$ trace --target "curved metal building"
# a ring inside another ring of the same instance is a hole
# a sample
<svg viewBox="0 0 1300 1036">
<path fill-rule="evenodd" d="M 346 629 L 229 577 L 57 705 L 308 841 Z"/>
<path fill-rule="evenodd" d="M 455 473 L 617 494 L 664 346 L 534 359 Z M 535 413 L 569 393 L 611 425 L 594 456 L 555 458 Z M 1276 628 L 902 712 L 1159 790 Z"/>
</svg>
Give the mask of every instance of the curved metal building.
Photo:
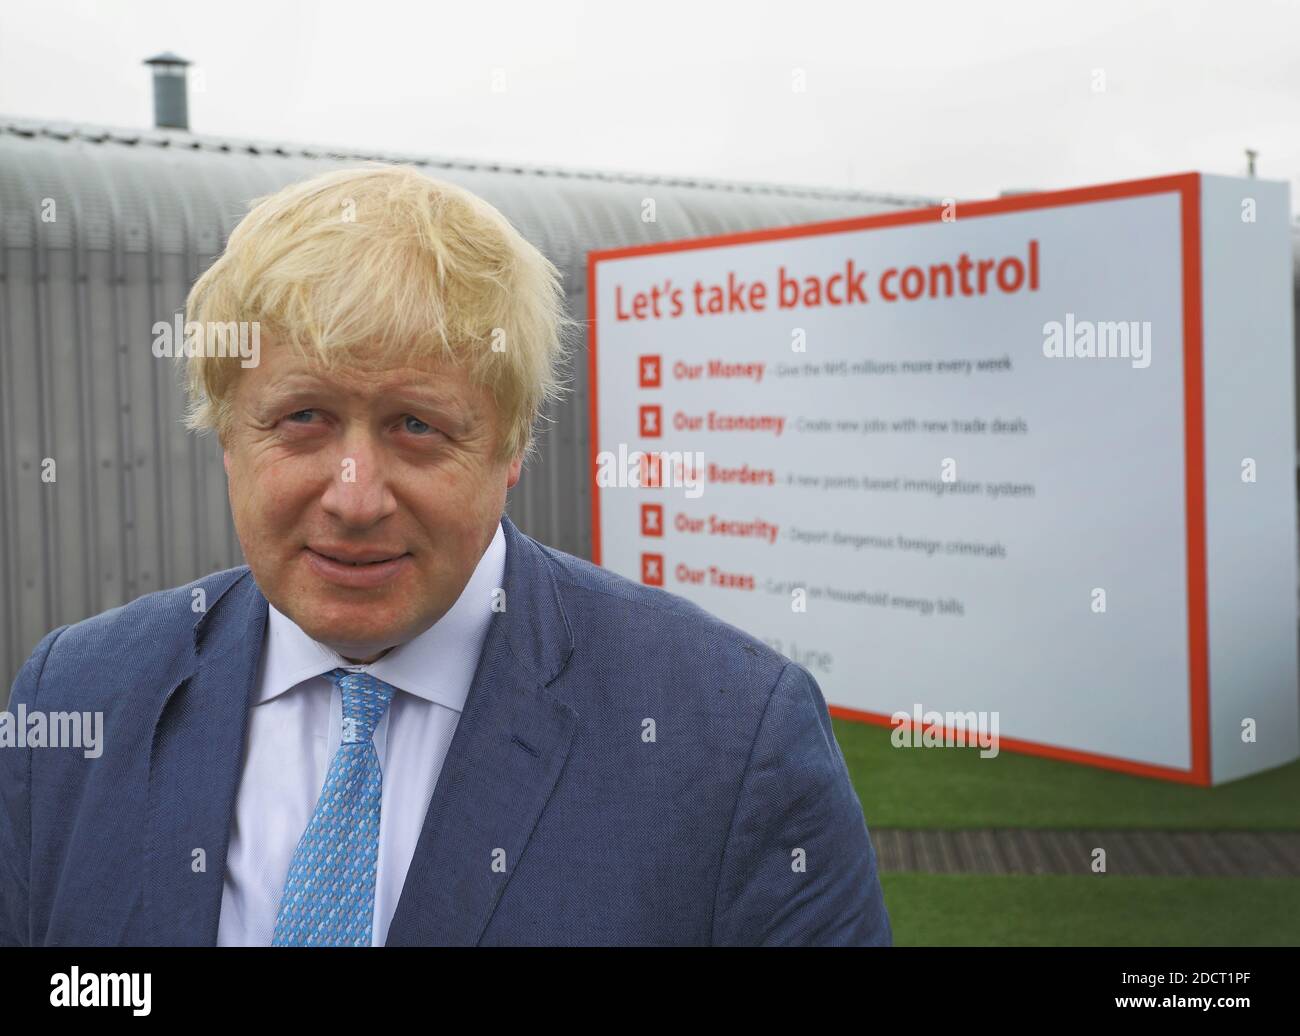
<svg viewBox="0 0 1300 1036">
<path fill-rule="evenodd" d="M 133 130 L 0 118 L 0 669 L 11 678 L 44 633 L 135 598 L 243 562 L 228 509 L 223 467 L 215 439 L 190 435 L 179 425 L 184 400 L 173 363 L 152 356 L 154 322 L 173 320 L 194 281 L 219 252 L 252 199 L 324 170 L 372 160 L 415 165 L 431 175 L 457 182 L 490 202 L 563 271 L 571 316 L 586 318 L 586 254 L 591 250 L 823 220 L 928 204 L 934 200 L 804 188 L 521 166 L 226 139 L 173 130 Z M 585 361 L 579 348 L 571 373 L 572 393 L 543 432 L 538 452 L 509 501 L 510 516 L 530 534 L 565 551 L 590 556 L 590 518 Z M 642 201 L 653 191 L 657 222 L 641 221 Z"/>
</svg>

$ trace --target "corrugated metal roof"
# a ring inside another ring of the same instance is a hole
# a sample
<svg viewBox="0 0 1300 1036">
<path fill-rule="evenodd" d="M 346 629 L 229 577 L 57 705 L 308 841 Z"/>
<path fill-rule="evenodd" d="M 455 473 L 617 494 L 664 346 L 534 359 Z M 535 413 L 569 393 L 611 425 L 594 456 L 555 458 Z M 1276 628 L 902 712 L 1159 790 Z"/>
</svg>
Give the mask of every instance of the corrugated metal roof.
<svg viewBox="0 0 1300 1036">
<path fill-rule="evenodd" d="M 791 185 L 750 183 L 532 165 L 205 136 L 172 129 L 126 129 L 0 116 L 0 228 L 9 247 L 32 246 L 38 234 L 47 248 L 71 247 L 108 248 L 110 239 L 128 253 L 147 252 L 213 258 L 254 198 L 327 169 L 374 161 L 408 164 L 464 186 L 493 204 L 564 272 L 567 291 L 583 291 L 586 251 L 860 215 L 878 211 L 935 204 L 932 199 Z M 41 226 L 35 215 L 46 198 L 76 206 L 74 217 Z M 643 201 L 651 191 L 657 208 L 654 222 L 642 221 Z"/>
<path fill-rule="evenodd" d="M 235 154 L 343 161 L 378 161 L 444 169 L 617 183 L 681 187 L 759 195 L 814 199 L 824 201 L 866 202 L 893 207 L 919 207 L 937 203 L 935 198 L 791 184 L 725 180 L 697 177 L 543 165 L 376 150 L 358 150 L 337 145 L 246 139 L 198 134 L 182 130 L 151 128 L 126 128 L 18 117 L 0 114 L 0 135 L 57 140 Z"/>
</svg>

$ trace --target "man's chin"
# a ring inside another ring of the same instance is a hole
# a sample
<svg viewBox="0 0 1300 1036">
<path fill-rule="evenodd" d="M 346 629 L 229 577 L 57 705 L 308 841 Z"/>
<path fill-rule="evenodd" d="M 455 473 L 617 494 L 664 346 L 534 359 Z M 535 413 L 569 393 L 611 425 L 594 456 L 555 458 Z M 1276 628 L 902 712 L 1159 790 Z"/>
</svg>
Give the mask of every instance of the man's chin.
<svg viewBox="0 0 1300 1036">
<path fill-rule="evenodd" d="M 284 613 L 305 633 L 314 640 L 331 648 L 347 658 L 367 658 L 412 638 L 407 633 L 409 622 L 388 620 L 376 615 L 374 606 L 357 605 L 354 609 L 332 609 L 329 615 Z"/>
<path fill-rule="evenodd" d="M 344 658 L 359 663 L 375 660 L 381 655 L 401 643 L 401 639 L 385 638 L 371 642 L 358 642 L 354 639 L 343 640 L 328 636 L 315 636 L 314 639 L 335 651 Z"/>
</svg>

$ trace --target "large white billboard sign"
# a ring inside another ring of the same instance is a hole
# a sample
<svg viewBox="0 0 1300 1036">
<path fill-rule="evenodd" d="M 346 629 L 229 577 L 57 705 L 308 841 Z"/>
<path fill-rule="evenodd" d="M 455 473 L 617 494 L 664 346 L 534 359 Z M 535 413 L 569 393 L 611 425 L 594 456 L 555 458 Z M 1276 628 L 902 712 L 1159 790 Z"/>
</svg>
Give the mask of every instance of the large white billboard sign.
<svg viewBox="0 0 1300 1036">
<path fill-rule="evenodd" d="M 1297 757 L 1296 460 L 1289 202 L 1285 184 L 1188 175 L 592 254 L 589 270 L 595 559 L 615 571 L 681 595 L 769 643 L 813 672 L 835 714 L 884 724 L 907 712 L 916 728 L 946 717 L 994 717 L 1002 747 L 1191 783 L 1212 784 L 1276 766 Z"/>
</svg>

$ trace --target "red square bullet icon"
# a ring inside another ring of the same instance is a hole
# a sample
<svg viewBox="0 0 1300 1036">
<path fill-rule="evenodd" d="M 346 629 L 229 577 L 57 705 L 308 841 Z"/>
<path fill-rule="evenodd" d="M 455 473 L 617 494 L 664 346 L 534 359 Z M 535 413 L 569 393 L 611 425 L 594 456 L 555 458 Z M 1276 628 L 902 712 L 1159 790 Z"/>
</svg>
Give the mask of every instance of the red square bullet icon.
<svg viewBox="0 0 1300 1036">
<path fill-rule="evenodd" d="M 639 388 L 656 388 L 661 386 L 661 355 L 641 355 L 639 359 Z"/>
<path fill-rule="evenodd" d="M 639 480 L 641 488 L 660 488 L 664 487 L 663 459 L 660 453 L 642 453 L 639 463 Z"/>
<path fill-rule="evenodd" d="M 646 536 L 663 537 L 663 504 L 641 504 L 641 535 Z"/>
<path fill-rule="evenodd" d="M 641 569 L 642 581 L 645 585 L 662 587 L 664 583 L 663 569 L 664 565 L 663 554 L 642 553 L 641 558 Z"/>
<path fill-rule="evenodd" d="M 662 436 L 661 422 L 662 413 L 660 405 L 644 405 L 639 408 L 640 428 L 640 435 L 645 438 Z"/>
</svg>

